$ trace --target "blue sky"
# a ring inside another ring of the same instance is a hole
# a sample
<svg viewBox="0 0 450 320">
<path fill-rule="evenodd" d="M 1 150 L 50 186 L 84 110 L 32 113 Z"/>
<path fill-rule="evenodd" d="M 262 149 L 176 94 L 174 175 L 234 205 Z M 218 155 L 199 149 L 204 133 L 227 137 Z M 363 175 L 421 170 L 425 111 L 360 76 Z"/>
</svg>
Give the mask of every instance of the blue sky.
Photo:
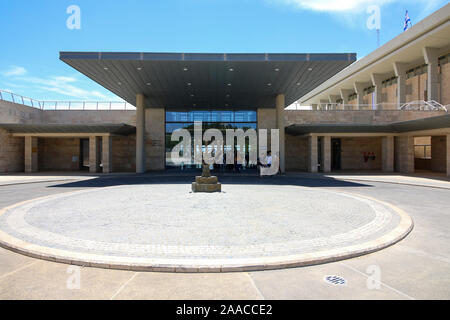
<svg viewBox="0 0 450 320">
<path fill-rule="evenodd" d="M 220 0 L 54 0 L 2 0 L 0 19 L 1 48 L 0 53 L 0 89 L 41 100 L 120 100 L 114 95 L 65 64 L 58 59 L 59 51 L 129 51 L 172 52 L 284 52 L 303 53 L 356 52 L 360 58 L 376 49 L 376 30 L 368 30 L 366 23 L 369 16 L 366 9 L 371 5 L 379 5 L 381 14 L 381 44 L 385 43 L 403 31 L 405 10 L 409 11 L 413 24 L 449 2 L 438 0 Z M 81 29 L 69 30 L 65 24 L 70 15 L 65 12 L 70 5 L 77 5 L 81 11 Z"/>
</svg>

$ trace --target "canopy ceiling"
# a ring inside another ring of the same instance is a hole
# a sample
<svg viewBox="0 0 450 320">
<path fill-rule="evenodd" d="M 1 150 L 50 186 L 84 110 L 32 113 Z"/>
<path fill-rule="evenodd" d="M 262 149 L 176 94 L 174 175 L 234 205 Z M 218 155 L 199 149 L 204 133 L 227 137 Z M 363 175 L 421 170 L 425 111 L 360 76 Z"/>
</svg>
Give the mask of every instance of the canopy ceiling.
<svg viewBox="0 0 450 320">
<path fill-rule="evenodd" d="M 135 105 L 137 92 L 146 94 L 146 107 L 175 107 L 179 108 L 206 107 L 275 107 L 274 97 L 280 93 L 285 94 L 287 106 L 292 103 L 355 61 L 357 55 L 353 53 L 335 54 L 214 54 L 192 53 L 115 53 L 93 52 L 60 52 L 60 59 L 77 70 L 131 104 Z"/>
</svg>

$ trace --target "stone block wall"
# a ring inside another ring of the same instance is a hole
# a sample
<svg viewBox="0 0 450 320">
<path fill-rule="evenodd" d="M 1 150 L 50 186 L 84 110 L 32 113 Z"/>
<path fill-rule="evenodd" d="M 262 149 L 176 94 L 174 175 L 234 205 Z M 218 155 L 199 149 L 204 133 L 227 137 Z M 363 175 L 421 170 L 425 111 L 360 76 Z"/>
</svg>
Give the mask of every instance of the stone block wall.
<svg viewBox="0 0 450 320">
<path fill-rule="evenodd" d="M 440 92 L 441 104 L 445 105 L 449 105 L 450 103 L 450 63 L 446 63 L 441 66 L 441 70 L 440 79 L 441 79 Z"/>
<path fill-rule="evenodd" d="M 403 173 L 414 173 L 414 137 L 410 136 L 399 136 L 394 138 L 395 154 L 395 158 L 394 163 L 395 171 Z"/>
<path fill-rule="evenodd" d="M 79 171 L 80 144 L 80 138 L 38 138 L 38 171 Z"/>
<path fill-rule="evenodd" d="M 114 172 L 136 172 L 136 138 L 134 134 L 129 136 L 114 136 L 112 140 L 112 146 L 113 158 L 112 156 L 113 165 L 112 167 Z"/>
<path fill-rule="evenodd" d="M 151 171 L 164 170 L 165 168 L 165 108 L 147 108 L 145 117 L 146 119 L 145 125 L 146 131 L 146 144 L 145 148 L 146 156 L 146 167 L 147 171 Z"/>
<path fill-rule="evenodd" d="M 307 171 L 308 167 L 308 140 L 306 137 L 302 137 L 294 136 L 286 134 L 285 136 L 286 170 L 291 171 Z"/>
<path fill-rule="evenodd" d="M 382 170 L 382 137 L 346 137 L 341 139 L 341 166 L 342 170 L 359 170 L 361 171 Z M 375 156 L 375 160 L 368 160 L 365 163 L 364 156 L 364 152 L 369 153 L 373 152 Z"/>
<path fill-rule="evenodd" d="M 102 111 L 92 110 L 69 111 L 59 110 L 44 110 L 42 119 L 44 123 L 49 124 L 93 124 L 91 123 L 118 124 L 123 123 L 135 126 L 136 122 L 136 110 L 106 110 Z"/>
<path fill-rule="evenodd" d="M 382 108 L 387 109 L 396 108 L 396 106 L 389 104 L 396 104 L 397 102 L 397 84 L 394 84 L 387 87 L 383 88 L 382 89 L 382 101 L 387 104 Z"/>
<path fill-rule="evenodd" d="M 426 93 L 427 87 L 427 80 L 428 76 L 427 73 L 425 73 L 410 78 L 406 80 L 406 101 L 408 102 L 420 100 L 426 100 L 425 91 Z"/>
<path fill-rule="evenodd" d="M 6 101 L 0 100 L 0 123 L 42 123 L 43 112 L 39 109 L 18 104 Z"/>
<path fill-rule="evenodd" d="M 5 130 L 0 129 L 0 173 L 20 172 L 24 171 L 24 137 L 14 137 Z"/>
<path fill-rule="evenodd" d="M 431 136 L 431 170 L 437 172 L 441 172 L 445 173 L 446 171 L 447 160 L 446 157 L 447 150 L 446 149 L 447 145 L 446 140 L 446 136 Z"/>
</svg>

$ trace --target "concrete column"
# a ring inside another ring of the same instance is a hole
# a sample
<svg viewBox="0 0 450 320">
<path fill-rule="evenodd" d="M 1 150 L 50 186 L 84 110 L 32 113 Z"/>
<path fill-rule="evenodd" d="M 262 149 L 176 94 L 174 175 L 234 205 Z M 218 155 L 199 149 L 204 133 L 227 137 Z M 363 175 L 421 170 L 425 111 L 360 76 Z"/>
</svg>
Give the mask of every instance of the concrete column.
<svg viewBox="0 0 450 320">
<path fill-rule="evenodd" d="M 103 136 L 102 139 L 102 157 L 103 173 L 111 173 L 112 171 L 112 137 L 110 136 Z"/>
<path fill-rule="evenodd" d="M 396 77 L 397 77 L 397 109 L 399 109 L 405 102 L 406 104 L 406 77 L 407 65 L 406 63 L 394 62 L 394 64 L 393 64 Z"/>
<path fill-rule="evenodd" d="M 372 84 L 375 88 L 373 105 L 375 105 L 378 111 L 383 109 L 382 105 L 382 81 L 387 78 L 387 76 L 383 74 L 376 74 L 372 73 L 371 76 Z"/>
<path fill-rule="evenodd" d="M 310 135 L 308 138 L 308 171 L 314 173 L 318 172 L 318 140 L 316 135 Z"/>
<path fill-rule="evenodd" d="M 136 99 L 136 173 L 142 173 L 146 172 L 145 141 L 145 96 L 142 94 L 137 94 Z"/>
<path fill-rule="evenodd" d="M 447 177 L 450 177 L 450 134 L 447 134 L 446 137 L 446 169 Z"/>
<path fill-rule="evenodd" d="M 25 168 L 24 168 L 26 173 L 37 172 L 38 170 L 38 139 L 39 138 L 35 137 L 26 136 L 25 139 L 25 150 L 24 154 L 25 158 Z"/>
<path fill-rule="evenodd" d="M 385 172 L 393 172 L 394 170 L 394 137 L 392 136 L 384 136 L 386 137 L 382 137 L 382 171 Z"/>
<path fill-rule="evenodd" d="M 357 95 L 357 108 L 358 110 L 362 110 L 365 108 L 363 99 L 364 95 L 364 89 L 369 86 L 368 85 L 367 83 L 355 82 L 354 84 L 354 88 Z"/>
<path fill-rule="evenodd" d="M 320 110 L 327 110 L 327 109 L 329 102 L 328 100 L 322 99 L 320 101 L 319 107 L 320 105 Z"/>
<path fill-rule="evenodd" d="M 396 155 L 397 167 L 399 172 L 404 173 L 414 173 L 414 136 L 400 136 L 397 138 L 398 144 L 398 149 L 396 146 L 396 152 L 399 152 Z"/>
<path fill-rule="evenodd" d="M 337 104 L 337 100 L 341 99 L 340 95 L 329 95 L 329 101 L 331 105 L 332 103 L 332 109 L 336 110 L 338 109 Z"/>
<path fill-rule="evenodd" d="M 324 136 L 322 139 L 322 143 L 321 148 L 322 146 L 323 168 L 323 172 L 330 172 L 331 170 L 331 137 L 329 136 Z"/>
<path fill-rule="evenodd" d="M 100 160 L 101 162 L 100 156 L 101 152 L 100 147 L 100 137 L 93 136 L 89 136 L 89 171 L 92 173 L 96 173 L 100 172 Z"/>
<path fill-rule="evenodd" d="M 433 100 L 439 102 L 438 90 L 439 86 L 438 62 L 439 55 L 438 49 L 434 48 L 425 47 L 423 50 L 424 59 L 427 66 L 428 79 L 427 82 L 427 101 Z"/>
<path fill-rule="evenodd" d="M 279 141 L 280 169 L 281 173 L 285 173 L 285 121 L 284 117 L 285 101 L 285 96 L 284 94 L 280 94 L 276 96 L 276 101 L 277 127 L 279 130 Z"/>
<path fill-rule="evenodd" d="M 317 111 L 318 109 L 318 105 L 316 104 L 311 104 L 312 109 L 313 111 Z"/>
<path fill-rule="evenodd" d="M 344 109 L 348 109 L 349 99 L 348 101 L 349 94 L 350 96 L 353 92 L 353 90 L 347 89 L 340 89 L 341 98 L 343 101 Z"/>
</svg>

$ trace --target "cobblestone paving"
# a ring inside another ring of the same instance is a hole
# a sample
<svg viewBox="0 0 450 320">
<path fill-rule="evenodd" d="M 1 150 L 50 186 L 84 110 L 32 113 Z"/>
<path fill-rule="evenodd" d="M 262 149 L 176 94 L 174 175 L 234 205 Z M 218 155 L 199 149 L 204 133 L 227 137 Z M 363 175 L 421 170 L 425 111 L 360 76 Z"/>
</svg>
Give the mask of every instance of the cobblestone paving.
<svg viewBox="0 0 450 320">
<path fill-rule="evenodd" d="M 313 252 L 358 244 L 375 239 L 395 228 L 399 222 L 399 217 L 392 209 L 378 202 L 348 194 L 300 186 L 224 185 L 222 193 L 208 194 L 189 193 L 190 186 L 182 184 L 145 184 L 97 188 L 57 195 L 27 203 L 8 211 L 0 217 L 0 229 L 22 240 L 44 246 L 72 251 L 117 256 L 157 258 L 183 258 L 194 259 L 217 258 L 243 258 L 281 256 Z"/>
</svg>

